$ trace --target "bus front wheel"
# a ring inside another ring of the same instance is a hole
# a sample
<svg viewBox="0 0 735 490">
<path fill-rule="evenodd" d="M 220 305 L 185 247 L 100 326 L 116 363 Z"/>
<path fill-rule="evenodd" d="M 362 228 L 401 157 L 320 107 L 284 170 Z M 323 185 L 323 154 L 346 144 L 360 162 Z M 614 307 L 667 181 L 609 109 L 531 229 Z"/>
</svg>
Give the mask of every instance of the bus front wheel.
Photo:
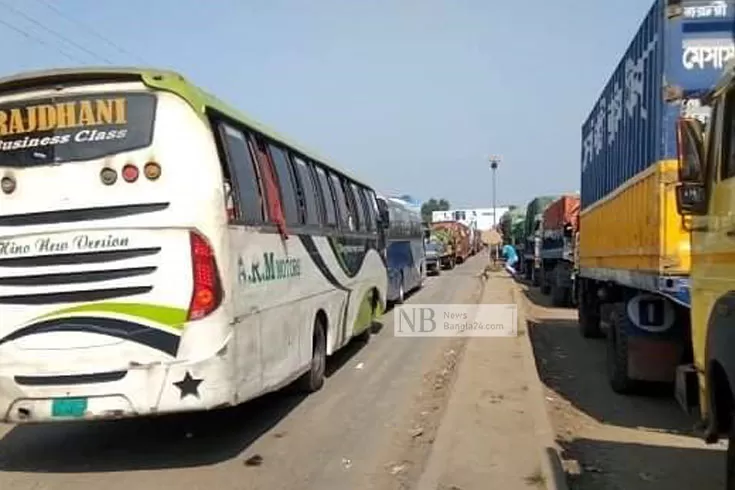
<svg viewBox="0 0 735 490">
<path fill-rule="evenodd" d="M 298 379 L 298 387 L 303 392 L 310 393 L 315 392 L 321 389 L 323 385 L 326 371 L 326 335 L 324 321 L 319 318 L 315 321 L 313 339 L 312 357 L 309 370 Z"/>
</svg>

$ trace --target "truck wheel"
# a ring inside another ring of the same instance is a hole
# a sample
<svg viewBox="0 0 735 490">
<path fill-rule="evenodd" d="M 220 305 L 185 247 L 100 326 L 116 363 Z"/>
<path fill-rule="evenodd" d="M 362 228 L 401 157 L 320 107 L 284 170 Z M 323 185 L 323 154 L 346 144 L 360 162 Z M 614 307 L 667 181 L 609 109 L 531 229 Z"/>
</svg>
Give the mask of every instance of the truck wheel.
<svg viewBox="0 0 735 490">
<path fill-rule="evenodd" d="M 540 274 L 540 290 L 542 294 L 547 295 L 549 294 L 551 290 L 551 286 L 547 280 L 547 276 L 545 272 L 545 271 Z"/>
<path fill-rule="evenodd" d="M 630 326 L 630 321 L 628 317 L 624 301 L 613 305 L 609 331 L 607 337 L 607 370 L 609 383 L 614 392 L 621 394 L 628 394 L 634 391 L 635 383 L 628 375 L 628 343 L 627 330 Z"/>
<path fill-rule="evenodd" d="M 578 302 L 578 324 L 580 332 L 583 338 L 599 338 L 603 337 L 603 333 L 600 327 L 600 318 L 599 309 L 596 304 L 589 302 L 586 298 L 582 297 Z"/>
<path fill-rule="evenodd" d="M 550 287 L 551 301 L 553 306 L 560 307 L 566 306 L 566 288 L 563 288 L 553 283 Z"/>
</svg>

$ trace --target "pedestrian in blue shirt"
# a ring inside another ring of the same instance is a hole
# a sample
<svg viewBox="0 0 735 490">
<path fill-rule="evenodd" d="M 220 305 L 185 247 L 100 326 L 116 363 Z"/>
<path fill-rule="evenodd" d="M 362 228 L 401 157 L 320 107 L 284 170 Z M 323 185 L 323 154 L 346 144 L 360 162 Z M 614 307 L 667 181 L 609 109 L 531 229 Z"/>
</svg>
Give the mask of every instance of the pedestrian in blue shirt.
<svg viewBox="0 0 735 490">
<path fill-rule="evenodd" d="M 518 257 L 515 249 L 511 244 L 505 244 L 502 250 L 502 254 L 506 259 L 505 264 L 505 268 L 514 278 L 516 274 L 515 265 L 518 261 Z"/>
</svg>

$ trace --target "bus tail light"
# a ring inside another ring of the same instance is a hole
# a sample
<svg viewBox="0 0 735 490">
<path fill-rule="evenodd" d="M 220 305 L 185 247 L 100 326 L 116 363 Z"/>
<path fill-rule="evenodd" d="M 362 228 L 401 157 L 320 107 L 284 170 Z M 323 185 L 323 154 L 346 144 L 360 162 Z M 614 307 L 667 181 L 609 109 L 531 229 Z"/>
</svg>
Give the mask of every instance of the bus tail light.
<svg viewBox="0 0 735 490">
<path fill-rule="evenodd" d="M 138 179 L 139 173 L 138 168 L 134 165 L 130 164 L 126 164 L 122 170 L 122 176 L 125 181 L 130 183 L 134 182 Z"/>
<path fill-rule="evenodd" d="M 115 183 L 117 179 L 117 173 L 114 169 L 110 168 L 103 168 L 100 173 L 100 178 L 103 184 L 107 185 L 111 185 Z"/>
<path fill-rule="evenodd" d="M 11 194 L 16 188 L 16 182 L 14 178 L 6 176 L 2 178 L 0 185 L 2 190 L 5 194 Z"/>
<path fill-rule="evenodd" d="M 151 180 L 155 180 L 159 178 L 161 174 L 161 168 L 159 164 L 154 162 L 148 162 L 144 167 L 144 174 L 147 179 Z"/>
<path fill-rule="evenodd" d="M 217 266 L 213 249 L 201 235 L 192 231 L 190 235 L 190 241 L 193 283 L 192 294 L 188 315 L 188 320 L 197 320 L 203 318 L 211 313 L 222 303 L 222 290 Z"/>
</svg>

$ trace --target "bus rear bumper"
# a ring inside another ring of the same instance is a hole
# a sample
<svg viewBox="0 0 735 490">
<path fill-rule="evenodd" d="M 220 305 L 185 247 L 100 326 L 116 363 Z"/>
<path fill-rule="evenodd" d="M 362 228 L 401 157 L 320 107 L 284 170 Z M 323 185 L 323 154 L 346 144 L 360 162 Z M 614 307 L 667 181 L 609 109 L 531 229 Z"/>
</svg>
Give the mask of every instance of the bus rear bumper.
<svg viewBox="0 0 735 490">
<path fill-rule="evenodd" d="M 69 374 L 53 376 L 41 376 L 0 373 L 0 413 L 4 422 L 17 424 L 79 420 L 101 420 L 204 410 L 230 405 L 235 400 L 227 356 L 216 356 L 194 362 L 180 361 L 129 366 L 127 370 L 92 374 Z"/>
</svg>

